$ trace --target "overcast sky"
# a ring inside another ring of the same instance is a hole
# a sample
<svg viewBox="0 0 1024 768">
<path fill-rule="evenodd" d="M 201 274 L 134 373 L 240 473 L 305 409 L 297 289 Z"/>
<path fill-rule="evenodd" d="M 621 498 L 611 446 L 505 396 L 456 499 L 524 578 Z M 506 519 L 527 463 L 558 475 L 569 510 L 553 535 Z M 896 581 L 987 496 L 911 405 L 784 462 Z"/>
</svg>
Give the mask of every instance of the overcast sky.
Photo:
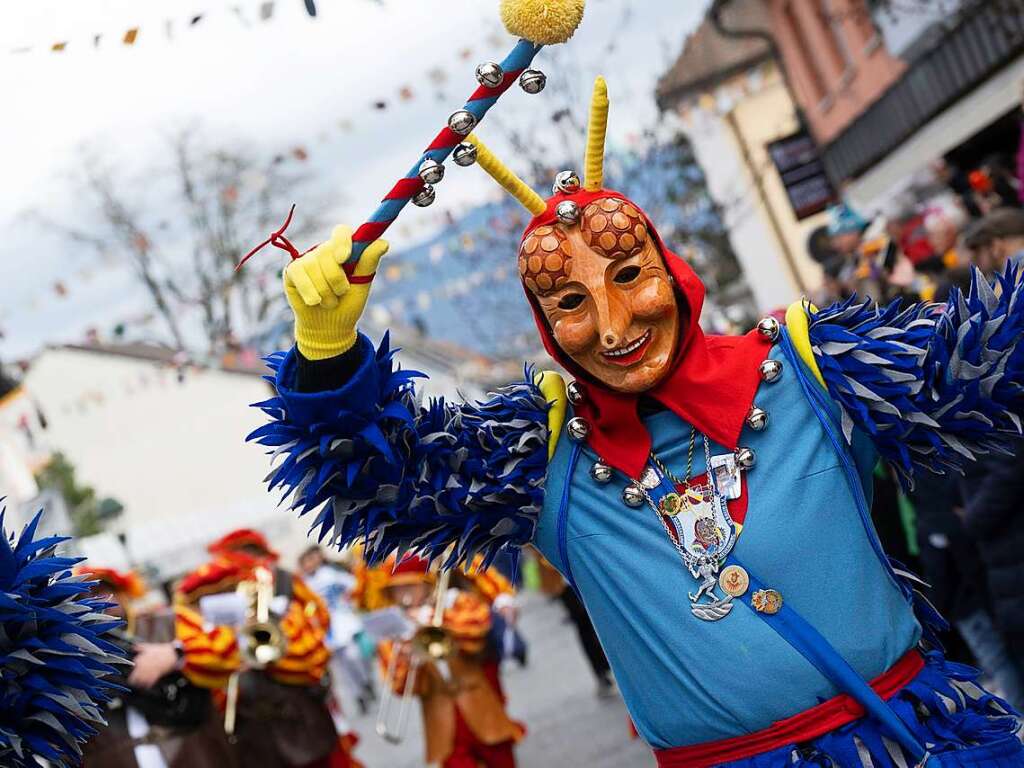
<svg viewBox="0 0 1024 768">
<path fill-rule="evenodd" d="M 158 158 L 160 136 L 198 119 L 208 137 L 229 141 L 235 137 L 275 153 L 302 144 L 323 180 L 342 192 L 338 220 L 358 225 L 473 87 L 472 69 L 482 59 L 501 60 L 514 41 L 500 27 L 495 0 L 317 0 L 318 18 L 308 18 L 301 0 L 276 0 L 272 20 L 259 21 L 260 0 L 34 0 L 6 8 L 0 26 L 0 93 L 5 94 L 0 146 L 3 173 L 0 188 L 0 284 L 4 288 L 0 306 L 0 360 L 27 355 L 43 343 L 76 340 L 90 324 L 106 327 L 145 309 L 146 296 L 128 277 L 45 232 L 27 211 L 39 211 L 59 220 L 79 222 L 86 212 L 65 178 L 84 142 L 101 145 L 126 173 L 139 172 Z M 561 55 L 571 57 L 581 117 L 585 114 L 589 83 L 598 72 L 608 77 L 613 104 L 609 140 L 618 142 L 656 118 L 653 87 L 701 16 L 708 0 L 589 0 L 584 25 Z M 510 124 L 541 119 L 544 95 L 531 97 L 514 88 L 492 112 Z M 494 191 L 481 174 L 463 174 L 438 189 L 447 206 L 465 205 Z M 437 67 L 447 72 L 449 103 L 439 103 L 426 73 Z M 547 50 L 536 61 L 552 79 L 560 76 Z M 134 26 L 140 30 L 134 47 L 120 44 L 125 31 Z M 69 295 L 59 299 L 53 288 L 56 279 L 66 281 Z M 407 209 L 402 219 L 414 224 L 428 213 Z M 49 52 L 52 42 L 69 41 L 64 53 Z M 407 85 L 415 97 L 403 103 L 397 95 Z M 374 110 L 372 103 L 387 100 L 387 110 Z"/>
</svg>

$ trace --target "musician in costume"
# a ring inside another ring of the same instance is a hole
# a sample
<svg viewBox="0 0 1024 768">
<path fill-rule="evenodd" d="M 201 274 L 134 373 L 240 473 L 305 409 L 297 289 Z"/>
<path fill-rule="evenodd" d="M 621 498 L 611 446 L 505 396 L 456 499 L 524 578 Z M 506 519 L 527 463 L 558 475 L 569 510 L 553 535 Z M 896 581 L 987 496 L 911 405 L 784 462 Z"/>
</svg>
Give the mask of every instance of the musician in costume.
<svg viewBox="0 0 1024 768">
<path fill-rule="evenodd" d="M 350 752 L 355 736 L 338 734 L 328 706 L 329 683 L 325 674 L 330 654 L 324 643 L 330 620 L 322 600 L 298 576 L 276 565 L 279 557 L 260 532 L 240 528 L 207 547 L 213 559 L 183 579 L 176 591 L 178 637 L 184 650 L 183 673 L 197 685 L 216 690 L 226 709 L 231 709 L 229 690 L 237 684 L 231 740 L 241 765 L 257 765 L 272 768 L 359 768 Z M 239 630 L 230 626 L 209 626 L 202 616 L 204 597 L 234 593 L 242 582 L 252 582 L 261 567 L 271 573 L 273 590 L 269 619 L 278 626 L 285 646 L 279 658 L 262 666 L 246 660 L 245 649 L 239 646 Z"/>
<path fill-rule="evenodd" d="M 475 589 L 450 587 L 441 598 L 444 612 L 440 625 L 452 640 L 453 652 L 440 664 L 423 659 L 416 668 L 410 693 L 420 699 L 425 737 L 425 763 L 444 768 L 511 768 L 515 767 L 514 746 L 525 734 L 524 727 L 508 716 L 498 674 L 498 653 L 491 635 L 491 604 Z M 396 562 L 393 557 L 378 568 L 386 577 L 382 587 L 383 604 L 402 607 L 417 623 L 430 624 L 433 618 L 436 579 L 424 558 L 408 557 Z M 381 668 L 395 696 L 405 694 L 412 657 L 409 645 L 399 640 L 382 642 L 378 647 Z M 494 587 L 498 581 L 492 575 L 480 580 L 484 590 Z M 471 586 L 467 579 L 462 586 Z"/>
<path fill-rule="evenodd" d="M 543 200 L 473 138 L 457 157 L 473 158 L 532 213 L 517 259 L 524 287 L 546 349 L 575 379 L 532 372 L 479 403 L 417 402 L 416 372 L 398 368 L 386 337 L 377 349 L 356 327 L 386 243 L 372 243 L 349 270 L 352 237 L 346 228 L 287 267 L 283 283 L 295 317 L 296 347 L 269 357 L 277 395 L 260 405 L 270 422 L 250 435 L 278 456 L 269 483 L 339 546 L 361 539 L 371 560 L 410 550 L 453 566 L 533 542 L 578 592 L 597 630 L 634 723 L 662 766 L 789 766 L 1022 765 L 1017 713 L 977 684 L 975 671 L 945 661 L 933 633 L 942 621 L 915 592 L 912 577 L 887 560 L 870 521 L 871 469 L 883 458 L 905 479 L 961 468 L 980 454 L 1015 450 L 1020 431 L 1024 306 L 1013 266 L 994 289 L 978 278 L 967 296 L 955 291 L 946 305 L 879 306 L 855 299 L 822 310 L 798 301 L 786 313 L 786 325 L 767 318 L 745 337 L 708 337 L 698 325 L 705 289 L 692 269 L 670 250 L 642 209 L 603 184 L 603 147 L 609 105 L 603 80 L 595 85 L 583 180 L 570 171 L 558 175 L 552 197 Z"/>
<path fill-rule="evenodd" d="M 74 573 L 95 582 L 91 592 L 98 597 L 108 596 L 113 604 L 109 612 L 125 620 L 125 630 L 119 639 L 136 665 L 120 682 L 126 687 L 105 706 L 106 726 L 85 745 L 83 765 L 87 768 L 219 768 L 237 765 L 209 691 L 191 684 L 179 671 L 184 658 L 182 648 L 175 638 L 175 617 L 172 611 L 159 611 L 137 614 L 132 604 L 146 593 L 143 583 L 137 574 L 110 568 L 79 566 Z M 164 672 L 168 664 L 172 671 Z"/>
</svg>

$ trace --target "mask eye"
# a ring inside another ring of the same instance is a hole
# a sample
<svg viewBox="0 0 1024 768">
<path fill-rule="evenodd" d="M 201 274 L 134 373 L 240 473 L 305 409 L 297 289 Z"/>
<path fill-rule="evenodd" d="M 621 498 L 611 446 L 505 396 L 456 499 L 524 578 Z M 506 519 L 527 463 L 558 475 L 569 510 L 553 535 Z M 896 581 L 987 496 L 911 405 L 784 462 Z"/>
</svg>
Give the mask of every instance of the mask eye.
<svg viewBox="0 0 1024 768">
<path fill-rule="evenodd" d="M 639 266 L 632 265 L 623 268 L 613 278 L 615 283 L 626 284 L 635 280 L 640 274 L 641 270 Z"/>
<path fill-rule="evenodd" d="M 580 306 L 586 297 L 582 294 L 576 293 L 572 293 L 564 296 L 559 300 L 558 307 L 564 310 L 571 310 Z"/>
</svg>

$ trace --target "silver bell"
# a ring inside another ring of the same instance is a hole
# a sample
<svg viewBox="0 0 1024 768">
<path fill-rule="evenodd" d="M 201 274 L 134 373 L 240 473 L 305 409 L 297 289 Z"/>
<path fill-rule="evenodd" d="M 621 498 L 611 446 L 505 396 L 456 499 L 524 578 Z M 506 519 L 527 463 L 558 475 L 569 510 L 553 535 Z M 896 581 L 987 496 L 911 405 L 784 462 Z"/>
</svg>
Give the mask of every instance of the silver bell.
<svg viewBox="0 0 1024 768">
<path fill-rule="evenodd" d="M 640 486 L 635 483 L 630 483 L 623 488 L 622 497 L 623 501 L 627 506 L 635 508 L 641 506 L 644 502 L 644 495 Z"/>
<path fill-rule="evenodd" d="M 427 184 L 433 185 L 439 183 L 443 180 L 445 173 L 445 166 L 432 159 L 428 158 L 420 165 L 418 172 L 419 177 Z"/>
<path fill-rule="evenodd" d="M 753 431 L 762 431 L 768 426 L 768 413 L 755 405 L 751 409 L 746 419 L 747 424 Z"/>
<path fill-rule="evenodd" d="M 473 114 L 466 110 L 458 110 L 449 117 L 448 126 L 454 133 L 464 136 L 469 134 L 474 128 L 477 122 L 476 118 Z"/>
<path fill-rule="evenodd" d="M 476 145 L 469 143 L 461 143 L 454 149 L 452 157 L 454 163 L 461 167 L 467 167 L 476 163 L 478 151 Z"/>
<path fill-rule="evenodd" d="M 502 84 L 504 77 L 504 72 L 499 64 L 492 62 L 484 62 L 477 67 L 475 72 L 476 78 L 480 85 L 489 88 L 495 88 Z"/>
<path fill-rule="evenodd" d="M 529 94 L 537 94 L 544 90 L 546 83 L 546 76 L 543 72 L 533 69 L 527 69 L 520 76 L 519 83 L 522 89 Z"/>
<path fill-rule="evenodd" d="M 578 442 L 584 440 L 589 433 L 590 428 L 588 422 L 579 417 L 574 417 L 567 423 L 567 431 L 571 440 Z"/>
<path fill-rule="evenodd" d="M 591 466 L 590 475 L 595 482 L 602 484 L 608 483 L 613 477 L 613 468 L 599 460 Z"/>
<path fill-rule="evenodd" d="M 553 194 L 561 193 L 566 194 L 574 194 L 580 190 L 581 184 L 580 178 L 574 170 L 566 170 L 557 174 L 553 187 Z"/>
<path fill-rule="evenodd" d="M 774 343 L 778 338 L 781 330 L 781 326 L 777 318 L 769 316 L 761 319 L 757 324 L 757 329 L 761 336 Z"/>
<path fill-rule="evenodd" d="M 572 381 L 567 386 L 567 396 L 570 403 L 574 405 L 578 405 L 584 401 L 584 394 L 582 389 L 576 381 Z"/>
<path fill-rule="evenodd" d="M 555 211 L 556 217 L 563 225 L 572 226 L 578 223 L 580 215 L 580 209 L 577 203 L 571 200 L 564 200 L 557 205 Z"/>
<path fill-rule="evenodd" d="M 429 184 L 424 184 L 423 188 L 412 197 L 413 204 L 419 207 L 424 208 L 430 206 L 436 200 L 436 193 L 434 187 Z"/>
<path fill-rule="evenodd" d="M 741 447 L 736 450 L 735 455 L 736 463 L 739 468 L 743 470 L 748 470 L 754 467 L 756 460 L 756 454 L 751 448 Z"/>
<path fill-rule="evenodd" d="M 778 380 L 782 374 L 783 370 L 782 362 L 774 359 L 766 359 L 759 365 L 759 372 L 762 380 L 768 383 L 772 383 Z"/>
</svg>

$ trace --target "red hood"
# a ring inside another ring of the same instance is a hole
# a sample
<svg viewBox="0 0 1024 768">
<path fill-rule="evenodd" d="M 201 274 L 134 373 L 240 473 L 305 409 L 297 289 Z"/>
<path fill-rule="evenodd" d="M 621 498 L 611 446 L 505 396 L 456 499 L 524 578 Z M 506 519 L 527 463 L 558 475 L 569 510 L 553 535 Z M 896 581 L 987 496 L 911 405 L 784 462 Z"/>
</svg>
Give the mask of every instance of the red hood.
<svg viewBox="0 0 1024 768">
<path fill-rule="evenodd" d="M 643 394 L 656 399 L 718 444 L 735 450 L 760 381 L 758 366 L 766 357 L 771 345 L 754 330 L 744 336 L 705 336 L 699 324 L 706 289 L 697 275 L 683 259 L 666 247 L 656 229 L 641 208 L 620 193 L 609 190 L 581 191 L 574 194 L 556 194 L 547 201 L 547 210 L 532 219 L 523 235 L 524 239 L 536 227 L 556 223 L 555 208 L 561 201 L 574 200 L 583 209 L 595 199 L 612 198 L 626 200 L 642 214 L 672 276 L 678 293 L 686 304 L 680 307 L 681 332 L 680 343 L 670 372 L 661 383 Z M 587 444 L 607 463 L 635 478 L 642 472 L 650 453 L 651 439 L 637 412 L 639 395 L 613 391 L 580 369 L 558 346 L 536 300 L 524 286 L 546 351 L 577 379 L 583 394 L 583 401 L 575 407 L 576 413 L 590 423 Z"/>
</svg>

